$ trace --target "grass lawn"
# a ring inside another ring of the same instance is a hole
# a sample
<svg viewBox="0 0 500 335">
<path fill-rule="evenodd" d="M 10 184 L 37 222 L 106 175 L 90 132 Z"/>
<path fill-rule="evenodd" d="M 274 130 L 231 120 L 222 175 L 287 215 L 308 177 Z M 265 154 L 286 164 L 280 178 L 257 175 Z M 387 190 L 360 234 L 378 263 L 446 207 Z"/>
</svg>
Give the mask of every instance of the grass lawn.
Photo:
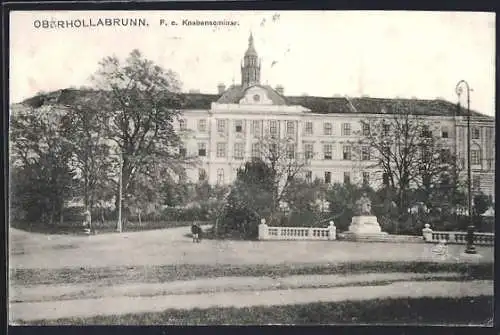
<svg viewBox="0 0 500 335">
<path fill-rule="evenodd" d="M 301 325 L 324 324 L 407 324 L 420 325 L 424 324 L 487 325 L 492 326 L 493 306 L 493 297 L 485 296 L 455 299 L 449 298 L 391 299 L 379 299 L 357 302 L 316 303 L 300 305 L 291 305 L 267 307 L 194 309 L 189 311 L 181 310 L 169 310 L 153 313 L 128 314 L 119 316 L 102 316 L 87 318 L 76 318 L 53 320 L 42 320 L 30 322 L 21 322 L 17 324 L 55 325 L 66 324 L 78 325 L 107 324 L 134 325 L 213 325 L 290 324 Z"/>
<path fill-rule="evenodd" d="M 157 283 L 178 280 L 187 280 L 201 278 L 209 278 L 229 276 L 256 276 L 281 277 L 294 275 L 329 274 L 341 274 L 403 272 L 418 273 L 455 272 L 463 274 L 463 280 L 480 279 L 493 280 L 494 270 L 493 263 L 466 264 L 462 263 L 410 262 L 388 262 L 375 261 L 369 262 L 326 264 L 296 264 L 284 263 L 280 264 L 236 265 L 225 264 L 213 265 L 180 264 L 176 265 L 104 267 L 94 268 L 32 269 L 11 269 L 10 274 L 11 285 L 20 285 L 25 286 L 49 284 L 78 284 L 93 283 L 97 285 L 115 285 L 129 283 Z"/>
</svg>

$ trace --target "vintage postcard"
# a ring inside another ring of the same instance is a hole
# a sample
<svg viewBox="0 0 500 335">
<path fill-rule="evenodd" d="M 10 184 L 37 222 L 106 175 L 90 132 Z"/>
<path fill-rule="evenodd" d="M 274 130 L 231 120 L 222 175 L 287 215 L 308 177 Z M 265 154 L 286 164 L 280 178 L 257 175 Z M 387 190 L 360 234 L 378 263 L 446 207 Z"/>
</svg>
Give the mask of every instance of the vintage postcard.
<svg viewBox="0 0 500 335">
<path fill-rule="evenodd" d="M 9 230 L 9 321 L 11 325 L 337 325 L 464 325 L 493 326 L 495 207 L 495 13 L 463 12 L 294 11 L 10 11 Z"/>
</svg>

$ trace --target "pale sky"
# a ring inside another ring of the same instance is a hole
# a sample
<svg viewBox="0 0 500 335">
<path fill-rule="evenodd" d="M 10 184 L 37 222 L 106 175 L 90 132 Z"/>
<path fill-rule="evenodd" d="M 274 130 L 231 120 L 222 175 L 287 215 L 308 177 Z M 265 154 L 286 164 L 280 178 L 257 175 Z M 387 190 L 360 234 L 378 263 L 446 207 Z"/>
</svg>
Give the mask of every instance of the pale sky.
<svg viewBox="0 0 500 335">
<path fill-rule="evenodd" d="M 273 86 L 284 85 L 285 95 L 309 95 L 330 97 L 335 95 L 362 96 L 389 98 L 393 97 L 432 99 L 440 97 L 456 103 L 455 86 L 460 79 L 467 80 L 473 90 L 471 94 L 471 108 L 488 115 L 495 115 L 495 13 L 438 12 L 304 11 L 256 11 L 252 12 L 200 11 L 132 11 L 32 12 L 11 12 L 10 37 L 10 78 L 11 102 L 18 102 L 41 91 L 49 91 L 91 84 L 88 80 L 102 58 L 113 54 L 123 59 L 134 49 L 138 49 L 149 59 L 178 73 L 183 84 L 183 91 L 195 89 L 205 93 L 216 93 L 218 83 L 240 83 L 240 62 L 247 47 L 249 32 L 253 32 L 257 52 L 262 59 L 261 82 Z M 124 17 L 145 18 L 149 27 L 104 27 L 43 29 L 34 27 L 35 20 L 48 20 L 91 19 Z M 240 23 L 236 26 L 221 26 L 216 28 L 196 26 L 182 26 L 182 19 L 215 20 L 234 20 Z M 177 20 L 180 25 L 167 27 L 159 25 L 162 18 L 168 21 Z"/>
</svg>

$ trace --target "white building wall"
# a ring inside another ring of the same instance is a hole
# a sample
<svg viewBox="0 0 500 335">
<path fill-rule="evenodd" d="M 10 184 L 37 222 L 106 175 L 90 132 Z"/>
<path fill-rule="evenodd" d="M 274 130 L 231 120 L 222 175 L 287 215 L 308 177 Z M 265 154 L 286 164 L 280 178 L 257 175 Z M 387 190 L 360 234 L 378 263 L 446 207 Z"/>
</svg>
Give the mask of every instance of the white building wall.
<svg viewBox="0 0 500 335">
<path fill-rule="evenodd" d="M 188 176 L 191 182 L 198 182 L 198 168 L 206 169 L 208 183 L 215 184 L 219 182 L 218 173 L 222 170 L 225 184 L 233 182 L 236 177 L 236 170 L 251 158 L 252 143 L 257 141 L 251 132 L 252 122 L 258 120 L 264 137 L 269 131 L 269 121 L 274 120 L 278 121 L 278 131 L 281 138 L 292 137 L 296 143 L 298 153 L 304 153 L 304 143 L 313 143 L 314 158 L 306 169 L 312 172 L 312 179 L 318 178 L 324 180 L 326 170 L 331 172 L 331 182 L 344 183 L 344 172 L 350 173 L 351 182 L 362 183 L 362 172 L 370 172 L 370 185 L 378 188 L 381 184 L 381 176 L 375 169 L 367 167 L 373 162 L 365 162 L 358 159 L 343 160 L 343 145 L 357 139 L 355 134 L 361 130 L 361 120 L 374 116 L 383 117 L 379 114 L 370 115 L 354 114 L 312 114 L 300 106 L 244 105 L 223 105 L 213 104 L 211 111 L 185 111 L 183 116 L 187 121 L 187 126 L 191 130 L 184 139 L 189 153 L 196 155 L 199 141 L 207 144 L 207 157 L 201 157 L 199 166 L 190 170 Z M 473 173 L 480 174 L 484 181 L 481 185 L 481 191 L 494 196 L 494 164 L 492 164 L 492 171 L 484 172 L 487 157 L 494 162 L 495 134 L 494 122 L 490 121 L 473 122 L 481 127 L 481 139 L 471 141 L 482 148 L 483 165 L 473 167 Z M 464 120 L 458 118 L 429 116 L 427 119 L 435 136 L 442 137 L 444 129 L 448 134 L 448 138 L 442 138 L 443 142 L 459 155 L 466 156 L 466 133 L 463 128 Z M 332 144 L 332 160 L 323 160 L 323 144 Z M 242 143 L 244 150 L 244 159 L 237 159 L 234 155 L 235 143 Z M 217 143 L 226 143 L 226 157 L 217 157 Z M 295 133 L 290 137 L 286 132 L 287 121 L 294 121 Z M 343 123 L 351 123 L 351 135 L 345 137 L 342 133 Z M 197 126 L 200 119 L 206 119 L 207 131 L 199 132 Z M 324 122 L 332 123 L 332 135 L 324 135 Z M 222 134 L 217 128 L 217 120 L 225 120 L 226 128 Z M 306 122 L 313 122 L 313 134 L 306 134 Z M 239 135 L 235 129 L 237 121 L 242 123 L 242 131 Z"/>
</svg>

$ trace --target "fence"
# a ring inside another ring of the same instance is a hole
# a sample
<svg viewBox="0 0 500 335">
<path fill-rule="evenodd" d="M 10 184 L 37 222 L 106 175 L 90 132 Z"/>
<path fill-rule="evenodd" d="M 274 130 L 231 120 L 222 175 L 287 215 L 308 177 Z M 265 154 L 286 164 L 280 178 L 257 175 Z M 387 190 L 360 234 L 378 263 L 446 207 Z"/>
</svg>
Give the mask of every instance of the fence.
<svg viewBox="0 0 500 335">
<path fill-rule="evenodd" d="M 336 228 L 332 220 L 327 228 L 320 228 L 298 227 L 271 227 L 266 225 L 264 218 L 259 226 L 259 240 L 336 240 Z"/>
<path fill-rule="evenodd" d="M 434 231 L 431 229 L 429 224 L 426 224 L 424 229 L 422 229 L 423 236 L 425 241 L 431 243 L 437 243 L 444 240 L 448 243 L 459 244 L 467 244 L 467 232 L 443 231 Z M 494 239 L 495 241 L 494 233 L 482 233 L 474 232 L 474 244 L 481 245 L 494 245 Z"/>
</svg>

